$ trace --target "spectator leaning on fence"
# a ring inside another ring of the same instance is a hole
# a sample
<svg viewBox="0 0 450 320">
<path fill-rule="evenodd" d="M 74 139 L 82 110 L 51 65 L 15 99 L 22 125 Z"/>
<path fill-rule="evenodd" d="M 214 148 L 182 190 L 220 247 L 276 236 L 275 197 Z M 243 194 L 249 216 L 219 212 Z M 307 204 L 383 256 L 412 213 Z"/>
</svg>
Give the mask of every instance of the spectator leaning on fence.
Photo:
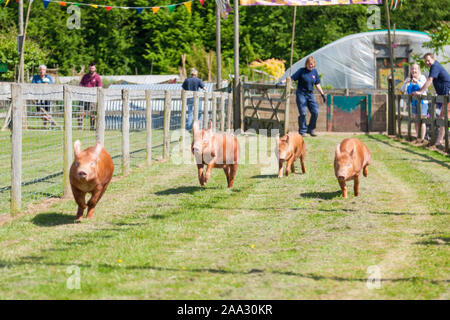
<svg viewBox="0 0 450 320">
<path fill-rule="evenodd" d="M 89 72 L 82 77 L 80 84 L 80 86 L 87 87 L 102 87 L 102 81 L 100 76 L 96 72 L 96 64 L 92 61 L 89 65 Z M 91 102 L 84 102 L 83 104 L 84 110 L 80 110 L 80 115 L 78 119 L 79 125 L 81 127 L 83 123 L 83 119 L 85 112 L 90 114 L 90 129 L 94 131 L 95 123 L 95 116 L 94 112 L 96 108 L 95 103 Z"/>
<path fill-rule="evenodd" d="M 182 85 L 182 88 L 187 91 L 198 91 L 201 87 L 205 92 L 206 90 L 205 84 L 198 77 L 198 71 L 193 67 L 190 72 L 190 77 L 185 80 Z M 187 101 L 188 110 L 188 114 L 186 124 L 186 130 L 191 130 L 193 123 L 193 108 L 194 98 L 188 98 Z M 202 112 L 201 103 L 199 100 L 199 111 L 200 115 L 199 120 L 200 124 L 202 121 Z"/>
<path fill-rule="evenodd" d="M 425 63 L 430 70 L 428 78 L 426 82 L 421 89 L 413 93 L 413 95 L 422 95 L 428 88 L 432 82 L 437 94 L 438 95 L 449 95 L 450 91 L 450 76 L 446 70 L 442 66 L 437 60 L 436 62 L 434 55 L 431 53 L 426 53 L 424 56 Z M 445 132 L 445 127 L 441 125 L 436 143 L 436 144 L 439 149 L 443 149 L 443 139 Z M 444 109 L 442 103 L 438 103 L 437 106 L 441 111 L 440 114 L 440 118 L 444 119 Z M 450 106 L 448 106 L 448 111 L 450 111 Z"/>
<path fill-rule="evenodd" d="M 53 84 L 54 82 L 51 76 L 46 74 L 47 70 L 47 69 L 46 65 L 40 65 L 38 71 L 39 75 L 34 75 L 32 79 L 32 83 L 39 84 Z M 36 104 L 37 110 L 42 113 L 43 125 L 45 127 L 47 123 L 50 119 L 49 120 L 50 105 L 50 101 L 46 100 L 38 100 Z"/>
<path fill-rule="evenodd" d="M 420 67 L 417 63 L 413 63 L 410 67 L 410 72 L 408 76 L 405 80 L 401 88 L 401 91 L 406 94 L 410 95 L 414 92 L 419 91 L 423 86 L 427 80 L 425 76 L 421 74 Z M 421 116 L 427 116 L 428 112 L 428 101 L 421 100 Z M 417 116 L 418 112 L 417 101 L 412 99 L 411 105 L 412 109 L 411 110 L 412 115 Z M 425 137 L 426 129 L 426 124 L 422 122 L 422 126 L 421 136 L 417 138 L 419 142 L 423 142 Z M 418 132 L 418 123 L 416 123 L 416 132 Z M 426 94 L 426 90 L 422 93 Z"/>
</svg>

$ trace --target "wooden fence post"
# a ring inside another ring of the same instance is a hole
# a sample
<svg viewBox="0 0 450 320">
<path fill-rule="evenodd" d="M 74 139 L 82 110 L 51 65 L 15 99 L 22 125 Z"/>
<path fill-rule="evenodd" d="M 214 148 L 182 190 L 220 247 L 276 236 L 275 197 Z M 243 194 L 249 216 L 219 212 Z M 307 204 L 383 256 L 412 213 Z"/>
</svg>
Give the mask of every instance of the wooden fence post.
<svg viewBox="0 0 450 320">
<path fill-rule="evenodd" d="M 292 81 L 290 77 L 288 77 L 286 83 L 286 88 L 285 107 L 285 117 L 284 134 L 287 134 L 289 131 L 290 111 L 290 101 L 291 87 L 291 83 Z"/>
<path fill-rule="evenodd" d="M 98 87 L 97 92 L 97 123 L 96 140 L 101 142 L 104 147 L 105 145 L 105 107 L 104 96 L 104 92 L 102 87 Z"/>
<path fill-rule="evenodd" d="M 10 210 L 12 216 L 21 211 L 21 196 L 22 152 L 22 124 L 24 107 L 21 84 L 11 84 L 11 97 L 12 119 L 11 153 L 11 197 Z"/>
<path fill-rule="evenodd" d="M 170 128 L 171 106 L 171 95 L 170 91 L 166 90 L 165 93 L 164 114 L 164 126 L 163 147 L 163 159 L 166 160 L 169 158 L 170 146 Z"/>
<path fill-rule="evenodd" d="M 225 94 L 226 93 L 222 92 L 220 94 L 220 131 L 223 132 L 225 131 Z"/>
<path fill-rule="evenodd" d="M 204 94 L 203 111 L 203 127 L 204 129 L 208 128 L 209 116 L 209 97 L 209 93 L 205 91 Z"/>
<path fill-rule="evenodd" d="M 449 139 L 448 128 L 449 130 L 448 121 L 448 110 L 449 100 L 449 95 L 448 95 L 444 97 L 443 107 L 444 111 L 444 121 L 445 131 L 444 135 L 445 151 L 448 153 L 450 153 L 449 144 Z"/>
<path fill-rule="evenodd" d="M 431 115 L 430 132 L 431 134 L 430 145 L 434 145 L 436 141 L 436 113 L 436 98 L 437 97 L 433 96 L 431 102 Z"/>
<path fill-rule="evenodd" d="M 397 124 L 398 126 L 397 137 L 401 138 L 401 120 L 402 120 L 400 107 L 401 95 L 398 95 L 397 98 L 397 107 L 395 104 L 395 98 L 393 102 L 394 114 L 397 114 Z M 394 131 L 395 133 L 395 128 Z M 394 121 L 395 123 L 395 120 Z"/>
<path fill-rule="evenodd" d="M 145 90 L 146 112 L 146 149 L 147 165 L 150 166 L 152 162 L 152 113 L 151 98 L 151 94 L 150 90 Z"/>
<path fill-rule="evenodd" d="M 422 132 L 422 107 L 421 103 L 423 101 L 420 99 L 416 99 L 418 100 L 417 107 L 417 118 L 415 119 L 417 123 L 417 127 L 418 129 L 416 133 L 417 137 L 415 138 L 420 139 Z"/>
<path fill-rule="evenodd" d="M 199 119 L 199 101 L 198 92 L 196 91 L 194 91 L 193 94 L 194 103 L 193 108 L 193 121 L 195 121 Z"/>
<path fill-rule="evenodd" d="M 239 100 L 240 120 L 240 127 L 242 134 L 245 130 L 245 125 L 244 121 L 245 117 L 244 110 L 244 98 L 245 84 L 247 83 L 247 79 L 245 78 L 244 77 L 244 81 L 239 81 Z"/>
<path fill-rule="evenodd" d="M 216 131 L 217 113 L 217 97 L 215 93 L 216 92 L 212 92 L 211 97 L 211 107 L 212 127 L 214 131 Z"/>
<path fill-rule="evenodd" d="M 129 101 L 129 91 L 124 89 L 122 91 L 122 175 L 128 175 L 130 170 L 130 157 L 129 136 L 129 114 L 130 110 Z"/>
<path fill-rule="evenodd" d="M 409 95 L 407 109 L 408 107 L 408 125 L 407 129 L 408 131 L 407 136 L 408 134 L 408 141 L 411 141 L 411 118 L 412 114 L 411 112 L 412 104 L 412 100 L 413 100 L 411 95 Z"/>
<path fill-rule="evenodd" d="M 72 192 L 71 191 L 70 180 L 69 176 L 70 172 L 70 168 L 72 160 L 72 96 L 70 88 L 67 84 L 63 86 L 64 104 L 64 144 L 63 167 L 63 198 L 67 198 L 71 196 Z"/>
<path fill-rule="evenodd" d="M 186 117 L 187 101 L 186 92 L 187 91 L 183 90 L 181 92 L 181 142 L 180 140 L 181 150 L 184 148 L 186 128 Z"/>
<path fill-rule="evenodd" d="M 233 92 L 230 92 L 228 95 L 228 99 L 227 118 L 227 129 L 228 133 L 234 132 L 233 131 L 232 115 L 233 103 Z"/>
</svg>

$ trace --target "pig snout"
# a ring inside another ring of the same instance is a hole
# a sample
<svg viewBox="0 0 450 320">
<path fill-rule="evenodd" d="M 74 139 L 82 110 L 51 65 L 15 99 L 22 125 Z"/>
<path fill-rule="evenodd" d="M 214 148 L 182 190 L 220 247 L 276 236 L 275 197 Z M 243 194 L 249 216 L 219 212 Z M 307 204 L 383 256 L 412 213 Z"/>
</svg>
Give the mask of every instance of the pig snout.
<svg viewBox="0 0 450 320">
<path fill-rule="evenodd" d="M 81 170 L 79 171 L 78 172 L 78 177 L 81 179 L 86 179 L 87 177 L 87 172 L 86 172 L 82 170 Z"/>
</svg>

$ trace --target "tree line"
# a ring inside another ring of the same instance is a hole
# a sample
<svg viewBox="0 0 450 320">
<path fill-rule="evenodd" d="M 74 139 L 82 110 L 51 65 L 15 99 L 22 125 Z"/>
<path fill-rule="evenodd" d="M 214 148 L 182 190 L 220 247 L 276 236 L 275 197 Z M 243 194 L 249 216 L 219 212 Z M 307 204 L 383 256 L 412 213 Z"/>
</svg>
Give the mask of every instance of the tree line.
<svg viewBox="0 0 450 320">
<path fill-rule="evenodd" d="M 37 69 L 39 64 L 45 64 L 51 68 L 58 67 L 60 75 L 69 75 L 80 70 L 83 65 L 95 60 L 99 73 L 104 75 L 121 74 L 178 74 L 182 62 L 181 55 L 186 53 L 186 68 L 197 67 L 204 79 L 207 75 L 205 55 L 214 56 L 212 72 L 215 77 L 216 23 L 216 5 L 214 0 L 205 0 L 203 6 L 194 0 L 191 15 L 183 5 L 179 6 L 172 12 L 163 7 L 154 14 L 150 8 L 140 14 L 135 10 L 113 9 L 108 11 L 103 8 L 81 7 L 80 28 L 68 28 L 67 21 L 71 15 L 67 12 L 69 4 L 65 7 L 53 2 L 45 9 L 42 1 L 33 1 L 27 32 L 27 43 L 25 49 L 25 70 Z M 293 7 L 240 6 L 240 64 L 243 73 L 249 72 L 248 66 L 253 60 L 273 58 L 282 59 L 289 63 L 293 12 Z M 298 7 L 295 35 L 294 62 L 321 47 L 346 35 L 368 31 L 367 20 L 370 15 L 364 5 L 350 5 L 352 6 Z M 397 29 L 408 29 L 422 31 L 430 31 L 439 27 L 442 22 L 450 20 L 450 0 L 408 0 L 402 8 L 391 12 L 391 23 L 395 23 Z M 0 80 L 14 80 L 14 66 L 18 65 L 17 38 L 18 4 L 12 0 L 6 7 L 0 6 L 0 63 L 8 64 L 8 72 L 0 73 Z M 233 72 L 233 12 L 225 19 L 221 19 L 222 59 L 223 79 Z M 81 0 L 85 3 L 104 4 L 129 7 L 150 6 L 161 6 L 178 3 L 172 0 L 117 0 L 113 2 L 96 0 Z M 384 6 L 379 6 L 381 14 L 381 29 L 386 29 Z M 30 2 L 25 1 L 25 11 Z"/>
</svg>

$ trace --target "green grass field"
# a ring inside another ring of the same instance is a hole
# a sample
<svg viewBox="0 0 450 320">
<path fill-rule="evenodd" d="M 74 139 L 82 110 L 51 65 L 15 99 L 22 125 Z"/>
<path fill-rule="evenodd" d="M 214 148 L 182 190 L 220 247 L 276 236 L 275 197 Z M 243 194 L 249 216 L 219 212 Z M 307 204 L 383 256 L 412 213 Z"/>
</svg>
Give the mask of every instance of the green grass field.
<svg viewBox="0 0 450 320">
<path fill-rule="evenodd" d="M 346 136 L 338 135 L 322 135 L 316 138 L 307 137 L 306 174 L 296 174 L 280 179 L 258 164 L 240 164 L 233 190 L 227 190 L 225 175 L 221 169 L 215 169 L 206 188 L 199 187 L 195 165 L 176 165 L 170 162 L 155 162 L 149 167 L 136 166 L 127 177 L 116 176 L 97 207 L 94 219 L 73 224 L 76 208 L 74 201 L 56 199 L 37 206 L 32 213 L 18 217 L 0 226 L 0 299 L 449 299 L 450 263 L 449 255 L 450 227 L 450 159 L 441 154 L 392 140 L 382 135 L 358 136 L 371 149 L 373 161 L 367 178 L 362 178 L 359 197 L 354 197 L 351 181 L 348 199 L 342 199 L 333 169 L 334 147 Z M 367 280 L 375 268 L 381 278 L 380 289 L 368 288 Z M 72 288 L 79 278 L 80 289 Z"/>
</svg>

